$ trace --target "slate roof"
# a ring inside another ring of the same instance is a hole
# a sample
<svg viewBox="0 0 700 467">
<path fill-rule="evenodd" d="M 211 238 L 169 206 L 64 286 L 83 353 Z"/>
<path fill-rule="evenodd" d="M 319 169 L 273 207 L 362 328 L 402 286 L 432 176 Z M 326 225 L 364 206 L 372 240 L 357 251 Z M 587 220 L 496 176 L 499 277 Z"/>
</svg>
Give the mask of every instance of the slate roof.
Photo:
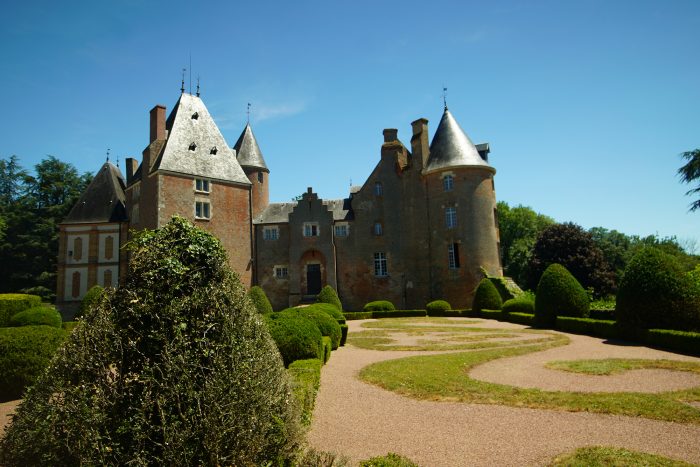
<svg viewBox="0 0 700 467">
<path fill-rule="evenodd" d="M 269 173 L 269 169 L 267 167 L 261 151 L 249 123 L 248 123 L 241 134 L 234 147 L 237 153 L 236 156 L 241 167 L 247 167 L 261 169 Z"/>
<path fill-rule="evenodd" d="M 290 202 L 288 203 L 272 203 L 267 206 L 263 212 L 253 219 L 253 224 L 269 224 L 288 223 L 289 219 L 289 214 L 293 211 L 298 202 Z M 335 200 L 322 200 L 322 204 L 326 206 L 332 212 L 334 221 L 350 220 L 353 218 L 350 199 L 337 199 Z"/>
<path fill-rule="evenodd" d="M 249 181 L 238 162 L 232 149 L 229 147 L 202 100 L 198 97 L 183 93 L 168 118 L 166 124 L 168 135 L 165 145 L 152 170 L 161 170 L 248 185 Z"/>
<path fill-rule="evenodd" d="M 80 198 L 63 221 L 62 224 L 109 222 L 123 222 L 128 220 L 125 204 L 126 199 L 124 191 L 125 185 L 124 179 L 119 169 L 110 162 L 106 162 L 97 173 Z"/>
<path fill-rule="evenodd" d="M 473 143 L 459 125 L 446 107 L 430 146 L 430 153 L 425 171 L 426 174 L 440 170 L 459 167 L 480 167 L 495 171 L 481 155 Z"/>
</svg>

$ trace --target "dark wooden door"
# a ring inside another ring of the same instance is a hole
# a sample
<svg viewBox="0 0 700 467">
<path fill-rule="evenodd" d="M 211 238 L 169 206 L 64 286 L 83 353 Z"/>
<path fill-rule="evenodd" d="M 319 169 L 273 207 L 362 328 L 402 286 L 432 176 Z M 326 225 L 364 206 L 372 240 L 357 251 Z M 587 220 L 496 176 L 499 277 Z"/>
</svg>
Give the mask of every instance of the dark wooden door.
<svg viewBox="0 0 700 467">
<path fill-rule="evenodd" d="M 321 289 L 321 273 L 320 264 L 307 264 L 307 295 L 316 295 L 320 293 Z"/>
</svg>

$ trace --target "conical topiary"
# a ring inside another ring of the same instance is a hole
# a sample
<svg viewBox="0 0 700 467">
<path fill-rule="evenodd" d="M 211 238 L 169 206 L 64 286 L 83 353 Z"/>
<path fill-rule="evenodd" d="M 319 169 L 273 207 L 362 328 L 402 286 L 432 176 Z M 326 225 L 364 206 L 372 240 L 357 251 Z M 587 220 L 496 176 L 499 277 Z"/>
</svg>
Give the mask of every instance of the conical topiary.
<svg viewBox="0 0 700 467">
<path fill-rule="evenodd" d="M 535 324 L 539 327 L 554 327 L 557 316 L 588 317 L 590 301 L 588 295 L 576 278 L 562 265 L 555 263 L 547 267 L 541 277 L 537 288 L 535 300 Z"/>
<path fill-rule="evenodd" d="M 338 310 L 342 312 L 342 304 L 334 288 L 328 285 L 325 285 L 317 296 L 317 302 L 324 303 L 328 303 L 334 305 Z"/>
<path fill-rule="evenodd" d="M 502 306 L 502 299 L 497 289 L 489 278 L 483 278 L 480 282 L 476 290 L 472 306 L 472 310 L 478 312 L 482 310 L 500 310 Z"/>
<path fill-rule="evenodd" d="M 250 298 L 258 313 L 265 315 L 274 312 L 271 304 L 263 289 L 259 286 L 252 286 L 248 293 L 248 297 Z"/>
<path fill-rule="evenodd" d="M 129 270 L 123 287 L 110 291 L 88 312 L 34 386 L 28 391 L 0 445 L 0 465 L 279 465 L 294 456 L 301 439 L 295 402 L 279 353 L 261 318 L 245 298 L 245 290 L 229 267 L 220 241 L 177 216 L 160 230 L 139 232 L 130 244 Z"/>
</svg>

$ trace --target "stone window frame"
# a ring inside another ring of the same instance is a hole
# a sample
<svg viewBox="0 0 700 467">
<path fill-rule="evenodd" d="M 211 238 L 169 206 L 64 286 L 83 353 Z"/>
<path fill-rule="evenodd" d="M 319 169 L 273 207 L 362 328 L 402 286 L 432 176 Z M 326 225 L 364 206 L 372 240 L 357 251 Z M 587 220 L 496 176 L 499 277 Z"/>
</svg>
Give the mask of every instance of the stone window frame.
<svg viewBox="0 0 700 467">
<path fill-rule="evenodd" d="M 273 272 L 274 278 L 280 280 L 284 280 L 288 279 L 289 275 L 289 270 L 288 265 L 275 265 L 273 268 Z"/>
<path fill-rule="evenodd" d="M 457 210 L 456 206 L 446 206 L 445 209 L 445 222 L 446 228 L 451 229 L 457 227 Z"/>
<path fill-rule="evenodd" d="M 383 196 L 383 185 L 381 181 L 377 181 L 374 185 L 374 192 L 375 196 Z"/>
<path fill-rule="evenodd" d="M 448 245 L 448 265 L 449 269 L 455 270 L 460 268 L 459 247 L 459 243 L 455 242 Z"/>
<path fill-rule="evenodd" d="M 195 200 L 194 213 L 195 219 L 200 220 L 210 220 L 212 216 L 212 212 L 211 205 L 210 201 L 206 200 Z"/>
<path fill-rule="evenodd" d="M 302 235 L 307 238 L 320 236 L 320 230 L 318 222 L 304 222 L 302 229 Z"/>
<path fill-rule="evenodd" d="M 388 277 L 388 266 L 387 257 L 385 252 L 375 252 L 373 257 L 374 259 L 374 273 L 375 277 Z"/>
<path fill-rule="evenodd" d="M 195 192 L 200 193 L 207 193 L 205 194 L 211 193 L 211 185 L 210 180 L 202 178 L 195 178 L 194 180 Z"/>
<path fill-rule="evenodd" d="M 279 227 L 277 226 L 267 226 L 263 227 L 263 240 L 270 241 L 275 241 L 279 239 Z"/>
<path fill-rule="evenodd" d="M 346 222 L 342 222 L 340 223 L 336 223 L 334 227 L 334 233 L 336 237 L 340 237 L 344 238 L 349 236 L 349 224 Z"/>
<path fill-rule="evenodd" d="M 443 189 L 446 193 L 447 192 L 453 191 L 454 187 L 454 177 L 452 173 L 448 173 L 444 174 L 442 179 L 443 185 Z"/>
</svg>

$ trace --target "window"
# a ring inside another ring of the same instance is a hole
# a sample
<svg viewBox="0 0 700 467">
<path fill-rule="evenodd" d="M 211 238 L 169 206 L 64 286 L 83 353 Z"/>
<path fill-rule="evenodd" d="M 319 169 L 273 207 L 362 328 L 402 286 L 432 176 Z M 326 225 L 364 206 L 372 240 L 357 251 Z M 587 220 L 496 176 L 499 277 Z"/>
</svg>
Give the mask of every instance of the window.
<svg viewBox="0 0 700 467">
<path fill-rule="evenodd" d="M 288 267 L 286 266 L 275 266 L 274 269 L 274 274 L 276 279 L 284 279 L 288 278 Z"/>
<path fill-rule="evenodd" d="M 258 172 L 257 177 L 259 183 L 262 184 L 263 184 L 264 178 L 263 172 Z"/>
<path fill-rule="evenodd" d="M 196 120 L 198 119 L 198 113 L 196 112 L 192 114 L 191 119 Z"/>
<path fill-rule="evenodd" d="M 452 191 L 454 182 L 453 176 L 451 175 L 445 175 L 443 179 L 443 185 L 444 191 Z"/>
<path fill-rule="evenodd" d="M 448 207 L 446 208 L 445 209 L 445 217 L 446 227 L 449 228 L 453 228 L 457 226 L 457 218 L 456 207 Z"/>
<path fill-rule="evenodd" d="M 114 242 L 114 237 L 110 235 L 105 238 L 104 251 L 106 261 L 107 260 L 112 260 L 113 256 Z"/>
<path fill-rule="evenodd" d="M 305 223 L 304 226 L 303 235 L 306 237 L 310 237 L 319 236 L 319 231 L 318 224 L 316 223 Z"/>
<path fill-rule="evenodd" d="M 214 147 L 210 148 L 210 154 L 215 155 L 217 154 L 218 150 L 216 147 L 217 146 L 212 146 Z"/>
<path fill-rule="evenodd" d="M 263 239 L 266 240 L 278 240 L 279 236 L 279 231 L 277 227 L 264 227 L 263 232 Z"/>
<path fill-rule="evenodd" d="M 74 239 L 73 248 L 73 260 L 76 261 L 81 261 L 82 259 L 83 247 L 83 242 L 82 238 L 79 237 Z"/>
<path fill-rule="evenodd" d="M 346 224 L 336 224 L 335 227 L 335 236 L 338 237 L 347 237 L 348 235 L 348 225 Z"/>
<path fill-rule="evenodd" d="M 381 182 L 376 182 L 374 186 L 374 192 L 376 196 L 382 196 L 383 194 L 383 186 Z"/>
<path fill-rule="evenodd" d="M 374 253 L 374 270 L 375 276 L 380 277 L 385 277 L 388 275 L 386 254 L 383 252 Z"/>
<path fill-rule="evenodd" d="M 195 201 L 195 218 L 202 219 L 210 219 L 211 215 L 210 208 L 210 203 L 206 201 Z"/>
<path fill-rule="evenodd" d="M 460 267 L 459 254 L 459 244 L 453 243 L 448 246 L 448 264 L 450 269 L 457 269 Z"/>
<path fill-rule="evenodd" d="M 112 272 L 109 268 L 103 272 L 103 287 L 111 287 L 112 285 Z"/>
<path fill-rule="evenodd" d="M 199 179 L 195 179 L 195 191 L 199 192 L 208 193 L 210 192 L 210 184 L 209 180 Z"/>
<path fill-rule="evenodd" d="M 195 151 L 197 146 L 196 145 L 193 141 L 189 146 L 188 150 L 193 152 Z"/>
</svg>

